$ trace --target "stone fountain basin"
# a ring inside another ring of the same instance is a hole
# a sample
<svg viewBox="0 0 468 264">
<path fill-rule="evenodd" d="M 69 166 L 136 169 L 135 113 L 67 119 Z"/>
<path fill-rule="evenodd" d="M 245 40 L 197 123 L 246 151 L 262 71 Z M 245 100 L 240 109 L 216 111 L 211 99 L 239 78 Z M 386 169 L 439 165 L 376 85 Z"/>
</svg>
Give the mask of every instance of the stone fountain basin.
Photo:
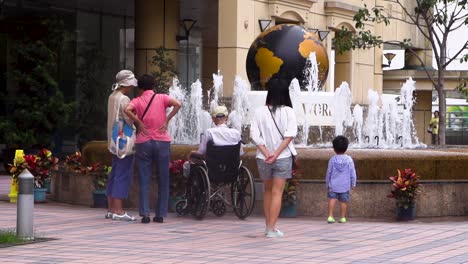
<svg viewBox="0 0 468 264">
<path fill-rule="evenodd" d="M 416 213 L 418 217 L 453 216 L 468 214 L 468 181 L 468 147 L 458 147 L 417 149 L 349 149 L 347 153 L 354 158 L 358 179 L 358 185 L 351 193 L 351 201 L 349 205 L 349 217 L 390 217 L 395 215 L 395 201 L 386 197 L 392 187 L 387 177 L 395 175 L 398 169 L 411 168 L 419 175 L 422 182 L 422 191 L 416 202 Z M 332 148 L 298 148 L 298 158 L 302 174 L 302 178 L 298 193 L 298 215 L 325 216 L 327 204 L 325 181 L 324 180 L 329 158 L 334 154 Z M 90 175 L 75 175 L 68 179 L 67 173 L 58 171 L 54 176 L 56 182 L 54 186 L 52 198 L 58 201 L 80 204 L 91 205 L 92 179 Z M 87 144 L 83 149 L 83 162 L 88 165 L 98 161 L 107 164 L 111 164 L 111 157 L 107 149 L 107 141 L 94 141 Z M 255 159 L 255 148 L 246 148 L 242 161 L 256 177 L 257 197 L 256 212 L 260 213 L 262 209 L 262 183 L 258 177 Z M 172 145 L 172 159 L 185 159 L 190 150 L 194 150 L 198 146 L 186 145 Z M 138 180 L 135 173 L 129 198 L 126 202 L 126 207 L 137 207 Z M 156 185 L 153 180 L 152 200 L 155 201 Z M 89 188 L 89 193 L 82 191 Z"/>
</svg>

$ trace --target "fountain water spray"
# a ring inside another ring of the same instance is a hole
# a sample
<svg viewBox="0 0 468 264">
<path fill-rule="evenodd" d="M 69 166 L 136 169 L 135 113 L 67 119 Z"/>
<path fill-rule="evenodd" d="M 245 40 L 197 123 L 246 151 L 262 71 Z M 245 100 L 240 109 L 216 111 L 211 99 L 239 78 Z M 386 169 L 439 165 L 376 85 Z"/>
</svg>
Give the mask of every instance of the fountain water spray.
<svg viewBox="0 0 468 264">
<path fill-rule="evenodd" d="M 247 81 L 243 79 L 238 75 L 236 75 L 234 83 L 233 95 L 232 100 L 232 110 L 229 116 L 230 123 L 232 127 L 238 130 L 242 133 L 243 124 L 247 124 L 251 122 L 248 119 L 250 106 L 248 98 L 248 93 L 250 90 L 250 86 Z"/>
<path fill-rule="evenodd" d="M 409 78 L 402 87 L 400 97 L 401 95 L 401 101 L 403 105 L 402 132 L 401 137 L 402 135 L 402 147 L 411 147 L 415 145 L 419 145 L 419 141 L 416 135 L 416 131 L 414 127 L 412 116 L 412 110 L 415 100 L 413 96 L 415 89 L 416 91 L 415 85 L 415 81 L 412 80 L 412 78 Z"/>
<path fill-rule="evenodd" d="M 217 74 L 213 74 L 213 87 L 210 94 L 209 92 L 208 94 L 208 98 L 213 98 L 210 102 L 210 112 L 215 107 L 219 105 L 219 98 L 222 98 L 223 94 L 223 77 L 220 73 L 220 70 L 218 70 Z"/>
<path fill-rule="evenodd" d="M 186 143 L 190 142 L 189 135 L 190 131 L 188 126 L 185 125 L 186 120 L 184 119 L 188 114 L 189 108 L 187 107 L 182 107 L 176 115 L 172 119 L 169 123 L 168 129 L 172 137 L 175 142 Z M 173 83 L 169 90 L 169 95 L 174 98 L 178 100 L 184 106 L 188 103 L 186 99 L 187 95 L 186 90 L 182 89 L 178 79 L 174 77 Z M 167 110 L 171 111 L 172 109 Z"/>
<path fill-rule="evenodd" d="M 351 126 L 353 123 L 353 119 L 351 111 L 351 103 L 352 95 L 349 86 L 346 82 L 342 82 L 339 88 L 336 89 L 334 97 L 334 114 L 335 132 L 335 136 L 342 135 L 344 134 L 344 126 Z"/>
<path fill-rule="evenodd" d="M 195 144 L 199 143 L 200 136 L 207 128 L 211 127 L 211 117 L 209 113 L 203 109 L 203 103 L 201 82 L 198 80 L 191 85 L 191 92 L 189 98 L 186 93 L 186 92 L 182 90 L 177 80 L 174 80 L 173 85 L 170 89 L 169 94 L 180 101 L 183 106 L 177 115 L 170 121 L 169 131 L 174 142 L 182 144 Z"/>
<path fill-rule="evenodd" d="M 302 145 L 307 145 L 308 134 L 308 130 L 310 117 L 306 115 L 307 103 L 302 103 L 300 99 L 302 95 L 301 96 L 301 91 L 300 87 L 299 82 L 295 77 L 291 82 L 289 87 L 290 95 L 292 106 L 296 116 L 296 120 L 299 127 L 302 127 L 302 132 L 300 135 L 300 141 Z"/>
<path fill-rule="evenodd" d="M 359 147 L 362 145 L 363 141 L 362 135 L 363 123 L 363 108 L 358 104 L 356 104 L 353 109 L 354 129 L 355 137 L 357 142 L 356 142 Z"/>
<path fill-rule="evenodd" d="M 368 99 L 369 103 L 368 110 L 368 114 L 365 123 L 364 129 L 365 137 L 364 139 L 368 146 L 376 146 L 377 142 L 376 135 L 378 138 L 378 134 L 379 122 L 378 123 L 379 115 L 379 108 L 378 104 L 379 100 L 379 94 L 373 90 L 368 90 Z"/>
<path fill-rule="evenodd" d="M 414 102 L 413 93 L 415 89 L 415 82 L 410 79 L 404 84 L 401 90 L 403 109 L 399 111 L 399 107 L 394 98 L 381 96 L 374 90 L 368 90 L 368 99 L 367 116 L 364 120 L 364 108 L 359 105 L 355 105 L 351 113 L 352 94 L 348 84 L 344 82 L 336 89 L 335 93 L 318 92 L 319 83 L 316 68 L 315 53 L 311 53 L 308 72 L 309 82 L 307 86 L 307 92 L 302 92 L 298 79 L 293 79 L 290 85 L 290 94 L 298 125 L 302 130 L 297 142 L 304 146 L 309 145 L 309 130 L 312 125 L 316 126 L 323 122 L 335 127 L 335 135 L 345 135 L 351 140 L 351 147 L 382 148 L 407 148 L 421 146 L 416 136 L 411 112 Z M 176 144 L 198 144 L 201 133 L 213 125 L 210 114 L 203 109 L 203 100 L 201 84 L 199 80 L 192 84 L 190 94 L 183 90 L 175 78 L 169 94 L 183 103 L 183 107 L 170 123 L 170 132 Z M 250 124 L 249 118 L 255 109 L 265 103 L 266 92 L 256 91 L 250 91 L 250 87 L 247 81 L 243 80 L 240 76 L 236 76 L 234 83 L 230 119 L 230 125 L 242 132 L 244 125 Z M 210 104 L 210 108 L 217 105 L 223 91 L 222 75 L 213 73 L 213 86 Z M 328 102 L 334 106 L 331 110 L 325 108 L 324 103 L 316 98 L 321 96 L 333 96 L 333 100 L 329 97 Z M 322 133 L 319 125 L 320 138 L 316 146 L 324 146 L 329 147 L 330 143 L 323 142 Z M 383 102 L 379 108 L 379 100 Z M 331 112 L 333 120 L 329 117 Z"/>
</svg>

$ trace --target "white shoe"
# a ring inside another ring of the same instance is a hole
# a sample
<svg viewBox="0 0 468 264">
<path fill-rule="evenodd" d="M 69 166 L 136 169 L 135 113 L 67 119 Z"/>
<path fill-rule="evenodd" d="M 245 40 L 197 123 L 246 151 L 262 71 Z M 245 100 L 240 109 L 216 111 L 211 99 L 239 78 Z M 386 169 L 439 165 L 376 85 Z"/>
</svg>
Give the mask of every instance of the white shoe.
<svg viewBox="0 0 468 264">
<path fill-rule="evenodd" d="M 105 219 L 112 219 L 113 217 L 113 213 L 109 211 L 105 214 Z"/>
<path fill-rule="evenodd" d="M 266 233 L 266 237 L 268 238 L 283 237 L 284 235 L 284 233 L 277 229 L 275 230 L 271 230 Z"/>
<path fill-rule="evenodd" d="M 130 221 L 136 221 L 136 218 L 132 216 L 128 215 L 125 211 L 125 213 L 121 215 L 115 214 L 113 214 L 112 218 L 113 220 Z"/>
</svg>

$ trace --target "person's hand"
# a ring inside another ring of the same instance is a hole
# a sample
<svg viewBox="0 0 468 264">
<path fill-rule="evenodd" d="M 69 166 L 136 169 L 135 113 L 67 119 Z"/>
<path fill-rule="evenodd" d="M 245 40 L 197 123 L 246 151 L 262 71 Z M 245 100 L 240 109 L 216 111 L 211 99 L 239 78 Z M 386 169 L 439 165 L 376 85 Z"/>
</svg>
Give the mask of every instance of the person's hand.
<svg viewBox="0 0 468 264">
<path fill-rule="evenodd" d="M 168 124 L 166 120 L 160 128 L 159 127 L 159 132 L 162 133 L 166 132 L 167 130 Z"/>
<path fill-rule="evenodd" d="M 276 162 L 277 159 L 279 155 L 279 154 L 275 152 L 271 154 L 266 158 L 265 162 L 269 164 L 274 164 L 272 163 Z"/>
<path fill-rule="evenodd" d="M 271 155 L 269 151 L 267 150 L 263 151 L 262 150 L 262 154 L 263 154 L 265 158 L 265 163 L 266 161 Z"/>
<path fill-rule="evenodd" d="M 142 123 L 141 121 L 137 123 L 137 133 L 141 133 L 145 135 L 148 135 L 148 132 L 144 124 L 143 125 L 143 121 Z"/>
</svg>

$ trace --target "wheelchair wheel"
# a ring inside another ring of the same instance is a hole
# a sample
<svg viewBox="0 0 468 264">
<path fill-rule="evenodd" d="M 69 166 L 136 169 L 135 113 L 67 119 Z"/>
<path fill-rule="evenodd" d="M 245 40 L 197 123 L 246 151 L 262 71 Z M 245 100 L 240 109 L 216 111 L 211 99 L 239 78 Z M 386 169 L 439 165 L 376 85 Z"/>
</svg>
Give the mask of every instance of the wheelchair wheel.
<svg viewBox="0 0 468 264">
<path fill-rule="evenodd" d="M 221 217 L 225 214 L 226 210 L 226 208 L 225 204 L 222 200 L 218 199 L 210 202 L 212 212 L 216 215 L 216 216 Z"/>
<path fill-rule="evenodd" d="M 175 210 L 178 215 L 181 216 L 185 216 L 189 213 L 189 209 L 187 200 L 185 198 L 184 200 L 180 200 L 176 202 L 175 206 Z"/>
<path fill-rule="evenodd" d="M 233 208 L 235 213 L 240 219 L 244 219 L 250 215 L 253 210 L 255 201 L 255 187 L 252 174 L 250 172 L 245 166 L 241 166 L 238 177 L 237 181 L 231 185 L 231 196 Z"/>
<path fill-rule="evenodd" d="M 193 170 L 190 175 L 189 180 L 188 192 L 190 213 L 198 220 L 202 220 L 208 210 L 210 201 L 210 185 L 208 175 L 205 169 L 201 166 L 197 166 L 192 168 Z"/>
</svg>

